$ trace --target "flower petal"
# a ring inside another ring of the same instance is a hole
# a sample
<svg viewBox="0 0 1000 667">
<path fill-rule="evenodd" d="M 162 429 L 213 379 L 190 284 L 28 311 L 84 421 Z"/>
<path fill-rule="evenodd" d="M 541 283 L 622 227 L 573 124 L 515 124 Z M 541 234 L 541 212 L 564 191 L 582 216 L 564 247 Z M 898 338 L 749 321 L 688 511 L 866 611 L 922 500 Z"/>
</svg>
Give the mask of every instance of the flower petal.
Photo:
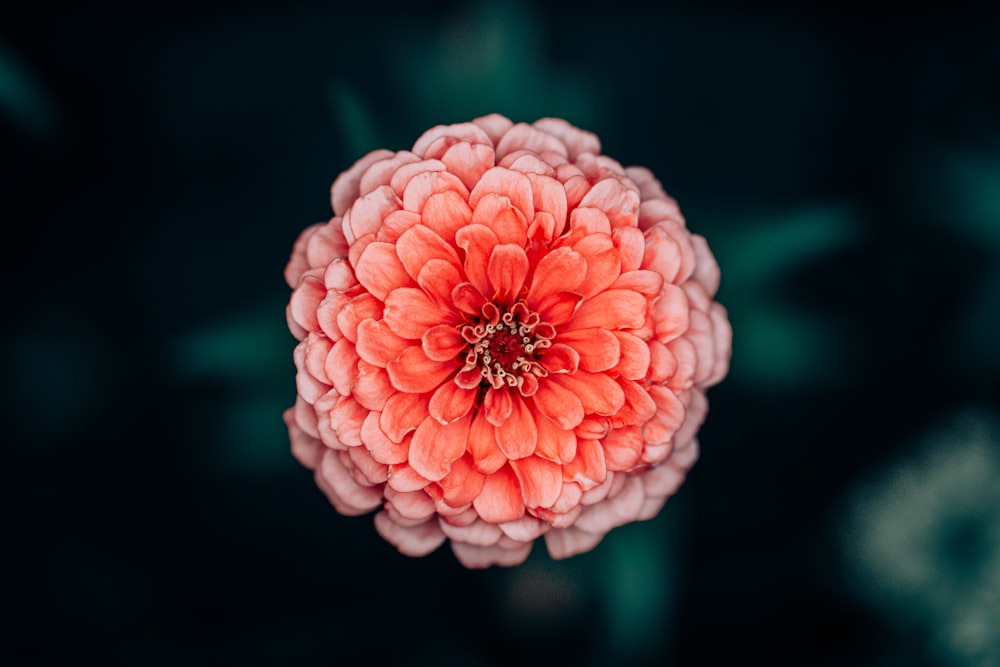
<svg viewBox="0 0 1000 667">
<path fill-rule="evenodd" d="M 525 505 L 530 508 L 551 507 L 559 497 L 562 486 L 562 469 L 559 464 L 534 456 L 511 461 L 511 466 L 517 476 L 521 489 L 522 497 Z"/>
<path fill-rule="evenodd" d="M 358 160 L 347 170 L 343 172 L 335 179 L 331 188 L 331 203 L 336 216 L 342 216 L 359 196 L 359 184 L 365 171 L 376 162 L 387 159 L 393 156 L 394 152 L 384 149 L 379 149 L 370 152 Z"/>
<path fill-rule="evenodd" d="M 537 429 L 534 418 L 521 396 L 517 393 L 504 391 L 511 397 L 511 411 L 509 416 L 502 424 L 496 427 L 496 440 L 500 449 L 508 459 L 518 459 L 531 455 L 535 450 L 537 442 Z M 500 393 L 494 389 L 492 393 Z"/>
<path fill-rule="evenodd" d="M 475 415 L 470 427 L 468 449 L 473 459 L 476 469 L 485 474 L 494 473 L 508 461 L 497 444 L 494 426 L 487 421 L 484 410 L 479 410 Z"/>
<path fill-rule="evenodd" d="M 569 292 L 577 288 L 586 275 L 586 259 L 580 254 L 568 247 L 560 247 L 550 252 L 540 259 L 534 271 L 526 301 L 527 305 L 533 310 L 540 311 L 539 303 L 543 303 L 553 295 L 563 292 Z"/>
<path fill-rule="evenodd" d="M 529 557 L 532 547 L 531 543 L 515 548 L 504 548 L 496 545 L 483 547 L 455 541 L 451 541 L 451 548 L 457 560 L 465 567 L 471 569 L 483 569 L 494 565 L 502 567 L 512 567 L 522 563 Z"/>
<path fill-rule="evenodd" d="M 550 419 L 537 413 L 537 406 L 533 407 L 536 412 L 535 421 L 538 433 L 538 440 L 535 453 L 536 456 L 561 464 L 569 463 L 576 456 L 577 436 L 572 430 L 566 430 L 561 428 Z"/>
<path fill-rule="evenodd" d="M 451 296 L 455 288 L 462 282 L 464 277 L 457 266 L 448 261 L 440 259 L 431 259 L 421 267 L 417 280 L 418 284 L 437 306 L 444 310 L 450 310 L 452 306 Z"/>
<path fill-rule="evenodd" d="M 392 386 L 387 373 L 384 369 L 376 366 L 362 360 L 357 363 L 358 372 L 351 389 L 352 395 L 364 409 L 381 411 L 389 397 L 397 391 Z"/>
<path fill-rule="evenodd" d="M 425 556 L 440 547 L 446 539 L 436 520 L 432 519 L 416 526 L 402 526 L 392 521 L 387 511 L 382 511 L 375 515 L 374 524 L 379 535 L 384 539 L 395 546 L 402 554 L 413 557 Z"/>
<path fill-rule="evenodd" d="M 406 271 L 415 281 L 428 260 L 441 259 L 451 263 L 458 269 L 460 263 L 455 249 L 436 233 L 423 224 L 418 224 L 409 228 L 400 236 L 395 245 L 395 251 Z"/>
<path fill-rule="evenodd" d="M 363 514 L 375 509 L 382 503 L 383 497 L 381 489 L 377 487 L 359 485 L 353 478 L 339 458 L 339 452 L 328 448 L 324 454 L 315 472 L 317 480 L 331 502 L 342 515 L 353 516 Z"/>
<path fill-rule="evenodd" d="M 619 340 L 614 333 L 600 328 L 586 328 L 560 333 L 555 339 L 557 343 L 565 344 L 573 348 L 579 355 L 579 365 L 581 369 L 590 373 L 605 371 L 612 369 L 621 362 L 622 352 Z"/>
<path fill-rule="evenodd" d="M 487 421 L 494 426 L 500 426 L 504 424 L 511 414 L 513 407 L 512 393 L 506 389 L 501 389 L 489 388 L 485 393 L 483 399 L 482 411 Z"/>
<path fill-rule="evenodd" d="M 502 195 L 491 193 L 485 193 L 479 200 L 474 210 L 470 224 L 482 225 L 492 230 L 502 243 L 511 243 L 522 246 L 526 243 L 528 222 L 520 210 L 513 205 L 508 198 Z"/>
<path fill-rule="evenodd" d="M 566 158 L 568 154 L 567 147 L 556 137 L 548 133 L 524 123 L 517 123 L 506 132 L 496 146 L 496 154 L 498 159 L 502 159 L 507 154 L 518 150 L 525 149 L 540 155 L 547 153 Z"/>
<path fill-rule="evenodd" d="M 369 451 L 376 462 L 387 464 L 399 464 L 406 461 L 409 447 L 408 443 L 394 442 L 384 433 L 380 425 L 382 412 L 370 412 L 363 421 L 360 434 L 364 445 Z"/>
<path fill-rule="evenodd" d="M 400 288 L 392 291 L 385 298 L 383 317 L 385 321 L 396 335 L 412 340 L 420 340 L 428 329 L 439 324 L 450 324 L 456 321 L 451 312 L 437 306 L 420 288 Z"/>
<path fill-rule="evenodd" d="M 643 440 L 640 427 L 630 426 L 613 430 L 602 441 L 606 463 L 608 470 L 617 471 L 627 471 L 639 464 L 643 446 Z"/>
<path fill-rule="evenodd" d="M 395 388 L 400 391 L 414 393 L 431 392 L 458 370 L 458 365 L 453 362 L 442 362 L 428 358 L 421 346 L 415 345 L 407 348 L 395 359 L 389 362 L 386 367 L 390 380 Z"/>
<path fill-rule="evenodd" d="M 586 413 L 596 413 L 602 415 L 611 415 L 615 413 L 624 405 L 625 399 L 624 392 L 615 380 L 603 373 L 589 373 L 582 371 L 571 375 L 549 375 L 546 384 L 556 384 L 578 397 Z"/>
<path fill-rule="evenodd" d="M 521 494 L 518 480 L 510 466 L 503 466 L 495 472 L 486 476 L 482 490 L 473 502 L 473 506 L 483 520 L 495 524 L 518 519 L 524 515 L 525 509 Z"/>
<path fill-rule="evenodd" d="M 384 218 L 390 213 L 401 208 L 402 203 L 389 186 L 382 186 L 371 192 L 366 194 L 354 202 L 350 210 L 344 214 L 342 225 L 344 235 L 349 243 L 367 234 L 377 232 Z"/>
<path fill-rule="evenodd" d="M 641 294 L 628 290 L 609 289 L 589 299 L 584 300 L 577 309 L 571 321 L 571 328 L 576 329 L 595 327 L 607 329 L 633 329 L 641 327 L 645 323 L 647 300 Z"/>
<path fill-rule="evenodd" d="M 567 482 L 576 482 L 581 488 L 585 492 L 597 487 L 605 481 L 608 475 L 604 450 L 599 441 L 583 439 L 578 439 L 576 456 L 572 461 L 563 466 L 563 479 Z"/>
<path fill-rule="evenodd" d="M 426 201 L 420 215 L 420 221 L 436 233 L 449 244 L 453 244 L 457 230 L 470 223 L 472 211 L 465 199 L 459 193 L 452 190 L 432 194 Z"/>
<path fill-rule="evenodd" d="M 496 234 L 489 228 L 480 224 L 471 224 L 460 229 L 456 233 L 456 244 L 465 251 L 466 255 L 464 266 L 465 273 L 472 285 L 483 295 L 491 294 L 491 287 L 487 275 L 488 260 L 493 250 L 500 242 Z"/>
<path fill-rule="evenodd" d="M 456 174 L 462 181 L 465 186 L 471 190 L 481 179 L 484 173 L 495 164 L 495 154 L 493 146 L 485 143 L 475 143 L 461 142 L 450 146 L 440 159 L 447 167 L 450 172 Z"/>
<path fill-rule="evenodd" d="M 356 350 L 358 355 L 367 362 L 384 369 L 388 362 L 399 356 L 405 348 L 409 346 L 410 342 L 396 335 L 383 320 L 366 319 L 358 324 Z"/>
<path fill-rule="evenodd" d="M 545 536 L 546 546 L 551 557 L 555 560 L 560 560 L 591 551 L 602 541 L 605 533 L 593 533 L 582 530 L 573 526 L 556 530 L 550 530 Z"/>
<path fill-rule="evenodd" d="M 572 430 L 582 421 L 584 414 L 583 404 L 577 395 L 562 386 L 550 381 L 550 377 L 539 383 L 538 389 L 532 398 L 534 404 L 537 408 L 539 413 L 549 419 L 564 430 Z"/>
<path fill-rule="evenodd" d="M 511 304 L 520 297 L 520 293 L 529 269 L 529 261 L 522 247 L 512 244 L 502 244 L 495 247 L 491 253 L 487 269 L 488 278 L 494 289 L 494 300 L 504 303 Z"/>
<path fill-rule="evenodd" d="M 484 483 L 485 475 L 476 470 L 470 454 L 466 454 L 454 461 L 450 471 L 439 483 L 442 489 L 445 501 L 455 508 L 472 502 L 480 492 Z"/>
<path fill-rule="evenodd" d="M 396 254 L 395 246 L 389 243 L 373 242 L 366 246 L 354 268 L 357 279 L 365 289 L 379 300 L 384 301 L 388 293 L 399 287 L 405 287 L 413 284 L 404 267 Z"/>
<path fill-rule="evenodd" d="M 447 425 L 443 425 L 431 416 L 427 416 L 416 429 L 410 446 L 409 463 L 417 473 L 429 480 L 436 481 L 442 479 L 451 469 L 453 462 L 465 452 L 467 446 L 471 417 L 467 416 Z"/>
<path fill-rule="evenodd" d="M 423 420 L 428 413 L 428 404 L 430 396 L 401 392 L 397 392 L 388 398 L 380 416 L 379 425 L 381 429 L 392 442 L 400 443 L 406 434 L 415 429 Z"/>
<path fill-rule="evenodd" d="M 579 367 L 581 359 L 579 353 L 572 346 L 562 343 L 556 343 L 544 350 L 544 354 L 540 360 L 541 365 L 550 373 L 575 373 Z"/>
<path fill-rule="evenodd" d="M 467 415 L 474 406 L 478 392 L 476 388 L 469 389 L 460 387 L 453 382 L 444 382 L 433 393 L 428 408 L 429 414 L 443 424 L 451 423 Z"/>
</svg>

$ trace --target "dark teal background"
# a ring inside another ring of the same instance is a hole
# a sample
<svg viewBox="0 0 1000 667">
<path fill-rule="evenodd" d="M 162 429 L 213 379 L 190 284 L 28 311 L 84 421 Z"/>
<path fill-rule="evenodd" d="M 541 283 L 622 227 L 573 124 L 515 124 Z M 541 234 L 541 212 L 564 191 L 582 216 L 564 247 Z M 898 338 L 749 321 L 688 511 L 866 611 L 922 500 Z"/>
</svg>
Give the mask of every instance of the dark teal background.
<svg viewBox="0 0 1000 667">
<path fill-rule="evenodd" d="M 959 3 L 904 8 L 770 2 L 591 3 L 341 4 L 288 1 L 283 3 L 38 4 L 0 10 L 0 198 L 4 230 L 3 408 L 6 606 L 15 618 L 3 647 L 17 665 L 556 665 L 980 666 L 1000 664 L 1000 218 L 1000 12 Z M 626 165 L 648 165 L 678 200 L 692 230 L 706 236 L 723 269 L 719 300 L 728 307 L 735 333 L 730 378 L 712 390 L 700 461 L 658 518 L 614 530 L 593 553 L 553 563 L 540 542 L 521 568 L 465 571 L 446 547 L 421 560 L 403 557 L 376 535 L 370 519 L 338 516 L 291 455 L 280 412 L 294 401 L 293 339 L 285 327 L 283 267 L 299 230 L 331 216 L 328 188 L 338 173 L 373 148 L 407 149 L 424 129 L 497 111 L 521 122 L 557 115 L 600 135 L 605 152 Z"/>
</svg>

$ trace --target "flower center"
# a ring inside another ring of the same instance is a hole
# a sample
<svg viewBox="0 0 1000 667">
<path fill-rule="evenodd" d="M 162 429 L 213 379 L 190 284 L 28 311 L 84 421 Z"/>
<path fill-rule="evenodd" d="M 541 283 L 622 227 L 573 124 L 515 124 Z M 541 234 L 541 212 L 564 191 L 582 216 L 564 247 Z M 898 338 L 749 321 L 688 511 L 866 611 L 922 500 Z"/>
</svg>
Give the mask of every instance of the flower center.
<svg viewBox="0 0 1000 667">
<path fill-rule="evenodd" d="M 489 356 L 504 369 L 508 369 L 520 358 L 524 355 L 524 339 L 520 339 L 513 333 L 507 330 L 501 330 L 496 332 L 489 338 L 488 349 Z"/>
<path fill-rule="evenodd" d="M 485 383 L 495 389 L 514 387 L 526 396 L 534 393 L 537 388 L 537 379 L 549 374 L 537 359 L 549 345 L 556 332 L 553 326 L 541 321 L 538 314 L 530 311 L 522 301 L 518 301 L 504 312 L 496 304 L 488 303 L 483 306 L 481 316 L 474 322 L 463 326 L 461 330 L 462 336 L 469 345 L 465 354 L 465 362 L 455 381 L 462 386 L 471 387 Z"/>
</svg>

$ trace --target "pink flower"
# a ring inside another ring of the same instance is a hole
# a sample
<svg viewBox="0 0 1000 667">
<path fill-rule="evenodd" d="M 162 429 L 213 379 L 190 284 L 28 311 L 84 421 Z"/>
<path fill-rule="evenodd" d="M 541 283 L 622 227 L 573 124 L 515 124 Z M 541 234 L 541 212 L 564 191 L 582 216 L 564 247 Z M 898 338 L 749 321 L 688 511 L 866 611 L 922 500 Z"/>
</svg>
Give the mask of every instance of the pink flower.
<svg viewBox="0 0 1000 667">
<path fill-rule="evenodd" d="M 293 290 L 287 309 L 288 326 L 299 342 L 294 352 L 298 400 L 285 414 L 294 453 L 340 513 L 356 516 L 376 510 L 375 529 L 404 554 L 421 557 L 449 540 L 456 558 L 469 568 L 524 562 L 536 538 L 543 535 L 552 558 L 563 558 L 592 549 L 614 526 L 655 516 L 698 457 L 697 433 L 708 409 L 704 391 L 728 373 L 731 333 L 725 309 L 713 300 L 721 275 L 704 238 L 689 232 L 677 206 L 646 168 L 626 168 L 601 153 L 597 136 L 551 117 L 527 125 L 496 114 L 426 131 L 409 151 L 369 153 L 336 179 L 332 188 L 333 219 L 305 229 L 295 244 L 284 276 Z"/>
</svg>

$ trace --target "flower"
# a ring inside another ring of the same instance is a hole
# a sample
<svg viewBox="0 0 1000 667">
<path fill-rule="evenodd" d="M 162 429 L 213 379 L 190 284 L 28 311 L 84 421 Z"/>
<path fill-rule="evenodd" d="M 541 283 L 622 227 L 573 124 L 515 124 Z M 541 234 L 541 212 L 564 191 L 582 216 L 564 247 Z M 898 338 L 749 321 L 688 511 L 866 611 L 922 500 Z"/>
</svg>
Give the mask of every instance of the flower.
<svg viewBox="0 0 1000 667">
<path fill-rule="evenodd" d="M 720 270 L 703 237 L 690 233 L 676 204 L 646 168 L 623 166 L 601 153 L 599 138 L 560 119 L 546 118 L 529 125 L 494 114 L 465 123 L 434 127 L 420 136 L 410 151 L 373 150 L 332 183 L 332 219 L 306 228 L 295 242 L 284 276 L 293 290 L 286 311 L 290 330 L 299 342 L 295 349 L 297 400 L 284 414 L 295 458 L 314 472 L 316 482 L 339 512 L 348 516 L 373 512 L 377 532 L 407 556 L 427 555 L 449 539 L 455 557 L 469 568 L 523 563 L 540 535 L 555 559 L 591 550 L 612 527 L 655 516 L 698 457 L 697 432 L 708 410 L 704 391 L 727 375 L 732 334 L 724 307 L 714 301 Z"/>
</svg>

